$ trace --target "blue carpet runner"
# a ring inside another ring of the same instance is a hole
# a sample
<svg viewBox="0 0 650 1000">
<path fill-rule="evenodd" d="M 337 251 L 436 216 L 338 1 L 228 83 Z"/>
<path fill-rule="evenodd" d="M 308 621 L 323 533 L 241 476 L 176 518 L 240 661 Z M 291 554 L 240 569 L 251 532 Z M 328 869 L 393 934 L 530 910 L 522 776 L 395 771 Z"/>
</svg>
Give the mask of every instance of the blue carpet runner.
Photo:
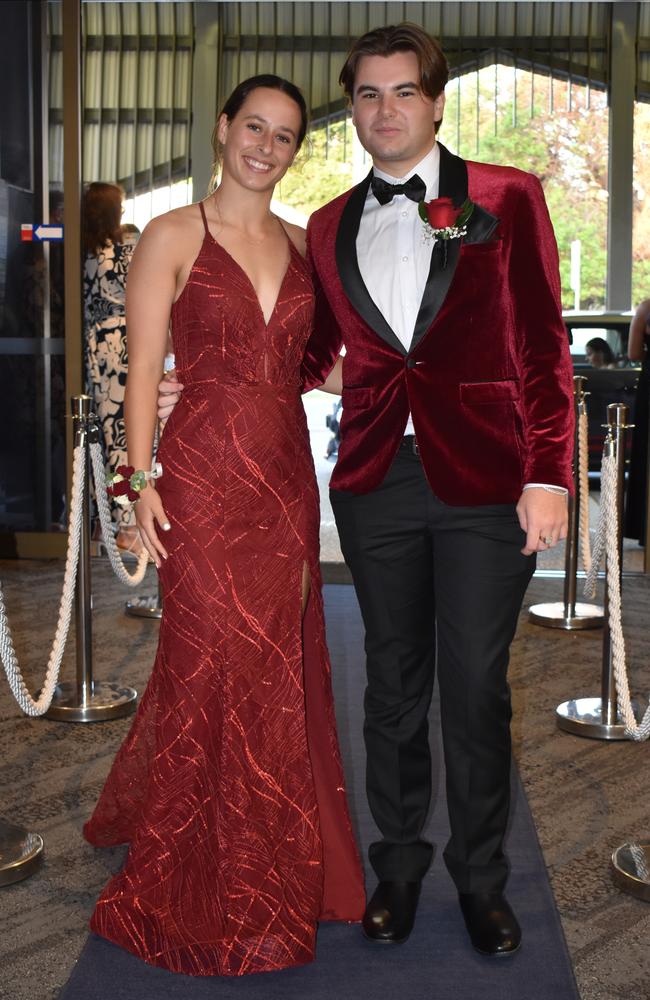
<svg viewBox="0 0 650 1000">
<path fill-rule="evenodd" d="M 461 917 L 454 888 L 440 855 L 448 836 L 443 777 L 439 768 L 433 782 L 437 792 L 425 835 L 437 846 L 435 860 L 424 882 L 415 930 L 404 946 L 381 946 L 365 941 L 358 926 L 327 924 L 319 928 L 317 960 L 309 966 L 237 979 L 177 975 L 146 965 L 140 959 L 91 934 L 59 1000 L 254 1000 L 489 1000 L 579 1000 L 571 965 L 529 808 L 518 775 L 513 773 L 513 807 L 507 846 L 512 868 L 507 894 L 521 922 L 524 942 L 518 954 L 506 959 L 485 959 L 472 950 Z M 363 634 L 358 606 L 351 586 L 325 586 L 325 603 L 340 735 L 353 813 L 363 850 L 377 835 L 365 801 L 361 712 L 364 677 Z M 432 708 L 432 740 L 438 732 L 437 705 Z M 376 878 L 368 873 L 368 890 L 372 891 Z"/>
</svg>

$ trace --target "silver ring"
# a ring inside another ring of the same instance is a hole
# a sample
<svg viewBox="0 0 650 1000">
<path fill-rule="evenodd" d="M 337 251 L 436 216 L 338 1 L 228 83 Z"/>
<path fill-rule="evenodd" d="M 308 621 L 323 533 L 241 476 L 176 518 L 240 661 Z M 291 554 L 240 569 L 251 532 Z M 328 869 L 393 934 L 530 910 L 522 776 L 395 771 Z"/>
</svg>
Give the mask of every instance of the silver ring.
<svg viewBox="0 0 650 1000">
<path fill-rule="evenodd" d="M 548 546 L 552 545 L 553 541 L 553 537 L 551 536 L 545 536 L 541 538 L 542 542 Z"/>
</svg>

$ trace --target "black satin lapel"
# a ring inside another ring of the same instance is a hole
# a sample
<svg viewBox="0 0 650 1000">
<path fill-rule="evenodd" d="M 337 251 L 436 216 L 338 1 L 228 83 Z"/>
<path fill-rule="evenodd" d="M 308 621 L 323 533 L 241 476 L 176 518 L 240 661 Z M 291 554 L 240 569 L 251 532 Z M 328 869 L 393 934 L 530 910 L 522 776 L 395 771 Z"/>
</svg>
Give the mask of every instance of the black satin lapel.
<svg viewBox="0 0 650 1000">
<path fill-rule="evenodd" d="M 438 240 L 433 248 L 429 273 L 418 315 L 410 348 L 410 352 L 414 349 L 430 327 L 443 304 L 454 276 L 460 252 L 461 239 L 447 240 L 447 260 L 444 268 L 444 248 Z M 468 184 L 467 167 L 465 161 L 453 155 L 439 143 L 440 158 L 439 197 L 449 197 L 457 207 L 463 204 L 468 194 Z"/>
<path fill-rule="evenodd" d="M 468 176 L 466 162 L 459 157 L 453 155 L 443 146 L 439 144 L 440 156 L 440 172 L 439 197 L 450 197 L 456 207 L 460 207 L 465 201 L 468 196 Z M 467 233 L 462 241 L 467 244 L 487 241 L 493 233 L 499 221 L 498 217 L 491 214 L 483 207 L 475 203 L 473 211 L 467 224 Z"/>
<path fill-rule="evenodd" d="M 343 209 L 337 233 L 335 251 L 338 272 L 345 293 L 353 307 L 371 328 L 388 344 L 402 354 L 406 353 L 405 348 L 372 299 L 363 281 L 359 268 L 356 247 L 356 241 L 359 225 L 371 179 L 372 173 L 355 188 Z"/>
<path fill-rule="evenodd" d="M 466 162 L 461 158 L 450 153 L 442 144 L 438 143 L 440 156 L 439 189 L 439 197 L 450 197 L 457 208 L 464 203 L 468 195 L 468 176 Z"/>
<path fill-rule="evenodd" d="M 446 267 L 443 267 L 444 257 L 444 248 L 441 241 L 437 242 L 432 252 L 429 278 L 426 285 L 416 323 L 410 349 L 412 351 L 429 329 L 434 321 L 444 302 L 454 275 L 460 253 L 461 239 L 447 240 L 447 258 Z"/>
</svg>

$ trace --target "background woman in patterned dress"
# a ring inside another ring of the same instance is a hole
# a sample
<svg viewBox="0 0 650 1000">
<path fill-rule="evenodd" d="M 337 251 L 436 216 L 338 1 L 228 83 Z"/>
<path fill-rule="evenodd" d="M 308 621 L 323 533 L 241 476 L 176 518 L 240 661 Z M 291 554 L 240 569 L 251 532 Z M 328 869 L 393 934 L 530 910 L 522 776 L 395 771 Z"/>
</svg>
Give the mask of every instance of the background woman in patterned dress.
<svg viewBox="0 0 650 1000">
<path fill-rule="evenodd" d="M 135 247 L 132 240 L 125 240 L 121 225 L 123 190 L 118 185 L 98 182 L 90 184 L 84 196 L 83 215 L 85 260 L 84 281 L 85 352 L 87 391 L 93 397 L 95 410 L 101 425 L 105 462 L 112 471 L 127 461 L 124 421 L 124 400 L 128 362 L 126 341 L 125 298 L 126 277 Z M 138 553 L 141 547 L 132 508 L 125 508 L 113 503 L 112 515 L 118 547 Z"/>
</svg>

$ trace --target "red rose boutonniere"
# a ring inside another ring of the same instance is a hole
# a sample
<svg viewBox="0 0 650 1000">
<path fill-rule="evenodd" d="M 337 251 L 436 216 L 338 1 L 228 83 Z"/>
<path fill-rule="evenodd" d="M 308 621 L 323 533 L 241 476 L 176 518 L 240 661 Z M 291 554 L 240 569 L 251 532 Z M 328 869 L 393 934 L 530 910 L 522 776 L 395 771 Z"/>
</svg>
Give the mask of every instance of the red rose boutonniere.
<svg viewBox="0 0 650 1000">
<path fill-rule="evenodd" d="M 467 229 L 467 224 L 475 206 L 468 197 L 460 208 L 455 207 L 451 199 L 447 197 L 442 197 L 426 202 L 422 201 L 418 203 L 418 211 L 424 225 L 424 240 L 435 239 L 446 240 L 460 238 L 466 235 Z"/>
</svg>

